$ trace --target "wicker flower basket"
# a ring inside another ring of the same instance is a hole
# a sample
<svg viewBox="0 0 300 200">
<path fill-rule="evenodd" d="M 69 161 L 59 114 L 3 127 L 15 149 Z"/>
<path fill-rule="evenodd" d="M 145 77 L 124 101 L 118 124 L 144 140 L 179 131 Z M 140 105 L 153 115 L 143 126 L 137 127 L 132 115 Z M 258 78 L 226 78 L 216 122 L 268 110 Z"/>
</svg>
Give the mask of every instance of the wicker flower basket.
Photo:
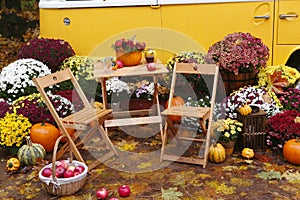
<svg viewBox="0 0 300 200">
<path fill-rule="evenodd" d="M 50 194 L 56 196 L 61 196 L 70 195 L 75 193 L 80 190 L 84 186 L 87 179 L 87 176 L 88 168 L 84 163 L 74 160 L 71 151 L 70 152 L 70 158 L 67 162 L 76 166 L 82 166 L 86 169 L 80 174 L 73 177 L 67 178 L 59 178 L 55 177 L 55 173 L 56 167 L 55 165 L 56 161 L 56 154 L 60 140 L 66 136 L 60 136 L 56 141 L 53 153 L 52 163 L 49 164 L 45 166 L 41 169 L 39 173 L 39 177 L 42 182 L 44 189 Z M 46 177 L 42 176 L 42 171 L 48 167 L 52 168 L 52 176 L 50 177 Z"/>
</svg>

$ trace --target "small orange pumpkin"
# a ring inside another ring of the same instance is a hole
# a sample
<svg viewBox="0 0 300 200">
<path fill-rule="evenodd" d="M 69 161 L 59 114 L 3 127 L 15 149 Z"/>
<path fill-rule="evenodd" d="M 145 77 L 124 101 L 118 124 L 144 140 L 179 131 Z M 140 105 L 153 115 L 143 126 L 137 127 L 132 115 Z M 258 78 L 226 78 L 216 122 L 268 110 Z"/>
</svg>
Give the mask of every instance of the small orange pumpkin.
<svg viewBox="0 0 300 200">
<path fill-rule="evenodd" d="M 242 157 L 248 159 L 252 159 L 253 158 L 255 154 L 253 149 L 249 148 L 244 148 L 242 151 Z"/>
<path fill-rule="evenodd" d="M 300 140 L 298 139 L 290 139 L 284 144 L 283 149 L 283 155 L 286 160 L 291 163 L 296 165 L 300 165 Z"/>
<path fill-rule="evenodd" d="M 127 53 L 117 52 L 116 55 L 117 60 L 123 61 L 122 62 L 125 67 L 126 66 L 133 66 L 138 65 L 141 61 L 142 57 L 142 53 L 139 51 L 135 51 L 133 52 Z"/>
<path fill-rule="evenodd" d="M 71 138 L 74 134 L 75 132 L 75 130 L 70 128 L 66 128 L 67 131 Z M 65 137 L 60 140 L 63 144 L 64 143 L 67 141 L 66 137 Z M 60 137 L 62 135 L 62 131 L 60 129 Z"/>
<path fill-rule="evenodd" d="M 51 152 L 54 150 L 54 146 L 56 141 L 60 135 L 60 132 L 58 128 L 57 128 L 53 125 L 49 123 L 37 123 L 32 126 L 30 132 L 30 137 L 33 143 L 37 143 L 42 145 L 47 152 Z"/>
<path fill-rule="evenodd" d="M 174 96 L 172 99 L 171 106 L 183 106 L 185 103 L 184 99 L 182 97 L 178 96 Z M 169 116 L 172 122 L 177 122 L 181 120 L 181 116 L 177 116 L 173 115 L 171 116 Z M 169 99 L 166 103 L 166 108 L 168 108 L 168 105 Z"/>
</svg>

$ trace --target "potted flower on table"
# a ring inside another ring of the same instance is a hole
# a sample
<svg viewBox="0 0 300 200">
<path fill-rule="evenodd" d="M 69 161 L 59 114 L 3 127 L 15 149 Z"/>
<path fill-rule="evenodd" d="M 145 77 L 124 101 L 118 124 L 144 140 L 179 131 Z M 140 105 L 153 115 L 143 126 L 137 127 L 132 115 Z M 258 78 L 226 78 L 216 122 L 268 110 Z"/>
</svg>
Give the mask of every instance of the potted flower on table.
<svg viewBox="0 0 300 200">
<path fill-rule="evenodd" d="M 132 66 L 137 65 L 141 62 L 142 56 L 142 52 L 145 48 L 146 46 L 145 42 L 136 42 L 135 39 L 136 35 L 134 35 L 131 39 L 127 39 L 123 38 L 116 41 L 112 46 L 116 53 L 116 60 L 121 61 L 124 67 L 125 66 Z"/>
<path fill-rule="evenodd" d="M 230 94 L 233 90 L 237 90 L 241 87 L 254 84 L 255 83 L 256 75 L 262 67 L 265 67 L 267 62 L 269 58 L 269 48 L 263 43 L 261 39 L 254 36 L 249 33 L 236 32 L 231 34 L 226 35 L 223 39 L 217 42 L 210 47 L 206 56 L 206 61 L 209 63 L 213 63 L 217 64 L 220 68 L 220 72 L 222 76 L 226 91 L 227 94 Z"/>
</svg>

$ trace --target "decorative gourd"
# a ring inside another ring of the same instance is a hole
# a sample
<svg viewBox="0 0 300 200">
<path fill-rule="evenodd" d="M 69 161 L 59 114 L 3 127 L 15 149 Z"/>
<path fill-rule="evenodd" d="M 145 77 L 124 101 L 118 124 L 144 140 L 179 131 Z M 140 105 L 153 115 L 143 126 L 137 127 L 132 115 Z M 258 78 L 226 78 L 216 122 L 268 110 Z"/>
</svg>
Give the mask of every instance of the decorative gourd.
<svg viewBox="0 0 300 200">
<path fill-rule="evenodd" d="M 8 171 L 16 171 L 18 170 L 20 166 L 20 162 L 18 158 L 13 158 L 15 157 L 8 159 L 6 163 L 6 167 Z"/>
<path fill-rule="evenodd" d="M 41 144 L 47 152 L 52 152 L 54 148 L 55 143 L 59 136 L 60 136 L 60 132 L 58 128 L 57 128 L 53 125 L 49 123 L 37 123 L 39 124 L 35 124 L 31 127 L 30 134 L 30 135 L 32 142 Z"/>
<path fill-rule="evenodd" d="M 44 159 L 46 155 L 46 152 L 43 146 L 37 143 L 32 143 L 32 142 L 29 136 L 26 138 L 27 144 L 22 146 L 18 151 L 18 158 L 22 164 L 28 165 L 32 165 L 37 164 L 38 161 Z"/>
<path fill-rule="evenodd" d="M 244 148 L 242 151 L 242 157 L 248 159 L 252 159 L 253 158 L 255 154 L 253 149 L 249 148 Z"/>
<path fill-rule="evenodd" d="M 252 108 L 247 104 L 244 105 L 239 108 L 239 112 L 244 116 L 246 116 L 252 113 Z"/>
<path fill-rule="evenodd" d="M 210 161 L 215 163 L 219 163 L 223 162 L 226 158 L 225 148 L 219 143 L 215 143 L 217 144 L 213 144 L 210 146 L 209 153 L 209 159 Z"/>
<path fill-rule="evenodd" d="M 174 96 L 172 99 L 171 106 L 183 106 L 185 103 L 184 99 L 182 97 L 178 96 Z M 177 122 L 181 120 L 181 118 L 182 117 L 173 115 L 171 116 L 170 117 L 171 121 L 173 122 Z M 166 108 L 168 108 L 168 105 L 169 99 L 166 103 Z"/>
<path fill-rule="evenodd" d="M 298 139 L 290 139 L 284 144 L 283 149 L 283 155 L 286 160 L 291 163 L 296 165 L 300 165 L 300 140 Z"/>
</svg>

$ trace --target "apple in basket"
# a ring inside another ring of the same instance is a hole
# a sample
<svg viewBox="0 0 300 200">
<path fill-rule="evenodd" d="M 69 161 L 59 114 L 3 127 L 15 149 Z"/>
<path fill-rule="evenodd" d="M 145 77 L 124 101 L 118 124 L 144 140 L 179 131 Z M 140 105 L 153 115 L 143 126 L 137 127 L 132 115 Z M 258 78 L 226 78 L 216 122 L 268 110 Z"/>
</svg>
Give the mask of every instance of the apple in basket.
<svg viewBox="0 0 300 200">
<path fill-rule="evenodd" d="M 44 168 L 41 174 L 42 174 L 42 176 L 46 177 L 50 177 L 52 174 L 52 169 L 49 167 L 45 167 L 47 168 Z"/>
<path fill-rule="evenodd" d="M 58 167 L 62 167 L 66 170 L 68 168 L 68 164 L 66 160 L 59 160 L 61 161 L 57 161 L 56 164 L 57 169 Z"/>
<path fill-rule="evenodd" d="M 76 166 L 74 170 L 74 174 L 75 176 L 81 174 L 85 169 L 83 166 L 79 165 L 80 166 Z"/>
<path fill-rule="evenodd" d="M 65 171 L 63 177 L 66 178 L 74 177 L 74 171 L 69 169 Z"/>
<path fill-rule="evenodd" d="M 64 176 L 64 172 L 66 171 L 64 167 L 60 166 L 56 168 L 55 174 L 57 178 L 63 178 Z"/>
</svg>

